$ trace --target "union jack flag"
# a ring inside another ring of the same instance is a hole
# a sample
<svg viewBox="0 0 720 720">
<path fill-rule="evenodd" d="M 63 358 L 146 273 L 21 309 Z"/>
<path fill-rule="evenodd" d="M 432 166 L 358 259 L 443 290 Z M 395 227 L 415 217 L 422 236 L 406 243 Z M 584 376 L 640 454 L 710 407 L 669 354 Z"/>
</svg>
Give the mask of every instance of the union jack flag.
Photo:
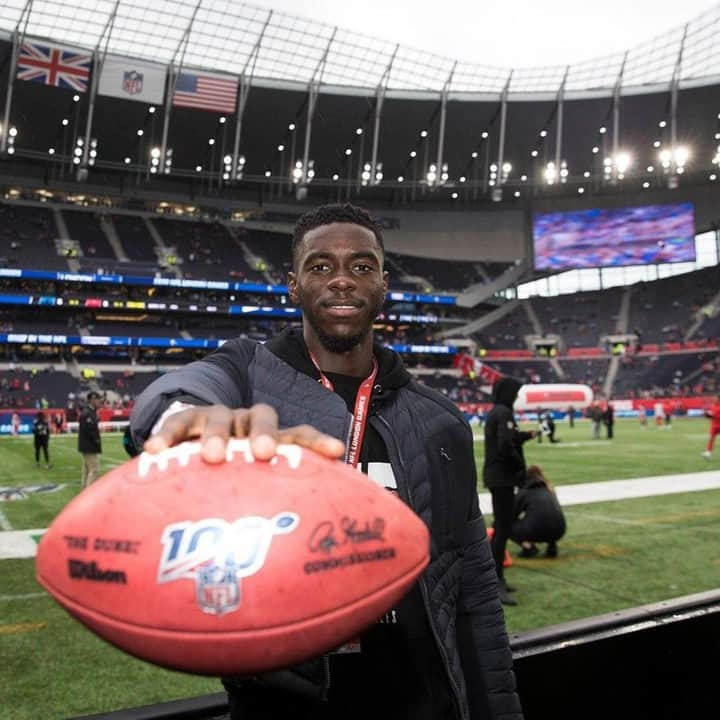
<svg viewBox="0 0 720 720">
<path fill-rule="evenodd" d="M 36 82 L 81 92 L 87 92 L 92 56 L 61 47 L 27 42 L 23 42 L 18 59 L 18 69 L 17 78 L 20 80 Z"/>
</svg>

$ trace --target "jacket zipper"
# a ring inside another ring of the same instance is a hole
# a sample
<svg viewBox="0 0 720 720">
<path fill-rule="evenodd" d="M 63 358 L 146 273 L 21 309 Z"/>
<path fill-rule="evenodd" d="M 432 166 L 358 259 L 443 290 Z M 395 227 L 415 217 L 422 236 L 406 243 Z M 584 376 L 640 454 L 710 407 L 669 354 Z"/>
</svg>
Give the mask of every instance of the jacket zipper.
<svg viewBox="0 0 720 720">
<path fill-rule="evenodd" d="M 425 579 L 421 576 L 419 583 L 423 604 L 430 628 L 437 647 L 441 655 L 446 673 L 450 682 L 460 714 L 463 719 L 468 717 L 464 710 L 464 705 L 462 701 L 460 690 L 450 669 L 450 665 L 446 650 L 440 639 L 430 608 L 429 596 Z M 402 484 L 408 505 L 413 508 L 413 502 L 412 493 L 409 485 L 401 452 L 395 436 L 388 422 L 380 415 L 376 413 L 374 417 L 383 425 L 392 444 L 392 449 L 396 456 L 403 480 Z M 400 491 L 400 483 L 397 487 Z"/>
</svg>

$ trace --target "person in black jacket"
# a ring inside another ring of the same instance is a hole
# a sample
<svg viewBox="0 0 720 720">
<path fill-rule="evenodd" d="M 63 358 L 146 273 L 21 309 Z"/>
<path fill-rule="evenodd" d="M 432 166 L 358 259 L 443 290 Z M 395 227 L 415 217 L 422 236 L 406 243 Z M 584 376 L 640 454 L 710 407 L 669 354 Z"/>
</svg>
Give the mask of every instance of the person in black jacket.
<svg viewBox="0 0 720 720">
<path fill-rule="evenodd" d="M 492 549 L 498 579 L 499 595 L 502 604 L 517 605 L 516 601 L 509 594 L 512 590 L 505 581 L 503 567 L 506 549 L 515 513 L 515 488 L 524 485 L 526 480 L 526 465 L 523 450 L 523 443 L 536 436 L 535 431 L 522 432 L 518 428 L 513 412 L 513 406 L 521 386 L 519 381 L 510 377 L 504 377 L 495 382 L 492 393 L 493 406 L 487 417 L 485 425 L 485 455 L 483 471 L 483 482 L 491 494 L 494 520 L 493 525 Z"/>
<path fill-rule="evenodd" d="M 33 427 L 34 445 L 36 466 L 40 467 L 40 455 L 42 450 L 45 461 L 45 468 L 48 469 L 51 467 L 48 450 L 49 442 L 49 426 L 44 413 L 39 410 L 33 422 Z"/>
<path fill-rule="evenodd" d="M 417 382 L 405 368 L 398 353 L 373 342 L 372 326 L 388 292 L 381 227 L 365 211 L 350 205 L 330 205 L 304 214 L 295 227 L 288 285 L 291 300 L 303 310 L 302 330 L 288 329 L 264 345 L 239 337 L 203 359 L 160 377 L 137 398 L 130 420 L 135 445 L 155 454 L 190 437 L 200 438 L 202 455 L 207 462 L 224 462 L 229 437 L 247 437 L 256 460 L 271 460 L 278 442 L 294 443 L 349 462 L 405 501 L 429 527 L 432 536 L 430 564 L 414 587 L 379 623 L 367 629 L 353 647 L 254 677 L 224 678 L 232 720 L 319 718 L 395 720 L 520 720 L 522 716 L 491 553 L 478 503 L 472 432 L 462 413 L 444 397 Z"/>
<path fill-rule="evenodd" d="M 87 394 L 87 403 L 80 415 L 78 423 L 78 450 L 82 456 L 82 467 L 81 488 L 86 488 L 98 478 L 99 468 L 98 455 L 102 453 L 102 446 L 98 420 L 97 411 L 103 404 L 103 398 L 99 393 L 92 391 Z"/>
<path fill-rule="evenodd" d="M 557 557 L 557 542 L 564 536 L 566 529 L 566 521 L 555 491 L 538 466 L 534 465 L 527 469 L 527 484 L 518 491 L 515 501 L 515 519 L 512 524 L 510 538 L 522 547 L 518 557 L 535 557 L 539 552 L 536 543 L 547 543 L 546 557 Z"/>
</svg>

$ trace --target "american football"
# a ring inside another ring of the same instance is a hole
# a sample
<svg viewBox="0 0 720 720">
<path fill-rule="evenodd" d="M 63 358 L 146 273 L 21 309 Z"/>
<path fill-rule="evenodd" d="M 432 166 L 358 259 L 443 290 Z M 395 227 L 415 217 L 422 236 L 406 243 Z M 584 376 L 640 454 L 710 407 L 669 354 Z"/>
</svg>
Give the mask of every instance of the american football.
<svg viewBox="0 0 720 720">
<path fill-rule="evenodd" d="M 130 654 L 171 669 L 210 675 L 251 673 L 284 667 L 333 649 L 371 625 L 407 592 L 429 561 L 429 538 L 426 526 L 401 500 L 347 465 L 293 445 L 280 446 L 272 461 L 255 461 L 245 440 L 233 439 L 228 445 L 227 462 L 212 466 L 201 459 L 199 442 L 187 442 L 155 455 L 143 454 L 117 467 L 73 500 L 57 517 L 40 543 L 36 566 L 37 579 L 67 611 L 96 634 Z"/>
</svg>

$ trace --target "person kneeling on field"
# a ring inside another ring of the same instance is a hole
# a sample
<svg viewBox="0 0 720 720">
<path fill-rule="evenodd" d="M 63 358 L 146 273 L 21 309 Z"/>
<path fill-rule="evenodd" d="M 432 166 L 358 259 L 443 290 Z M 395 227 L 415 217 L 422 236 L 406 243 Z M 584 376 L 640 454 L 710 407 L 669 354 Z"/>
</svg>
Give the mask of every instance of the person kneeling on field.
<svg viewBox="0 0 720 720">
<path fill-rule="evenodd" d="M 546 479 L 538 465 L 528 467 L 526 484 L 517 492 L 515 504 L 515 518 L 509 538 L 522 547 L 517 556 L 524 558 L 536 557 L 540 552 L 535 543 L 547 542 L 546 557 L 557 557 L 557 541 L 564 536 L 566 529 L 566 521 L 552 484 Z"/>
</svg>

